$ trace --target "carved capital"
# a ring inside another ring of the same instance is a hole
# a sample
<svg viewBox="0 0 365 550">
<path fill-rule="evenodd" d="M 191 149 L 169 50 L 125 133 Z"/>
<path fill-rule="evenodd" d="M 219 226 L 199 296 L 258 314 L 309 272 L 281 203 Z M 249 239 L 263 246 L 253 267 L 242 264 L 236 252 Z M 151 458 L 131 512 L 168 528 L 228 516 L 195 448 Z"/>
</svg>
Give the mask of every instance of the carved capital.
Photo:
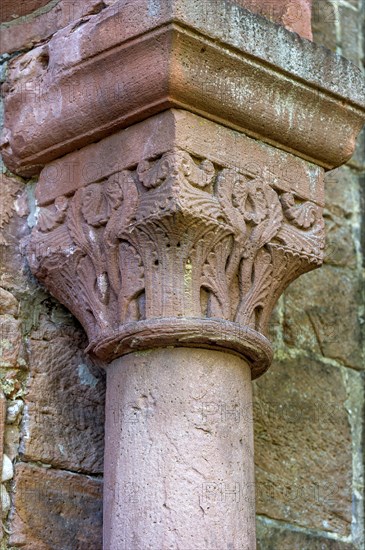
<svg viewBox="0 0 365 550">
<path fill-rule="evenodd" d="M 56 297 L 72 311 L 85 327 L 90 341 L 89 350 L 108 361 L 128 352 L 157 346 L 180 345 L 229 349 L 248 358 L 253 366 L 253 375 L 257 376 L 270 365 L 271 348 L 266 336 L 272 308 L 286 286 L 299 275 L 321 264 L 324 241 L 322 206 L 304 195 L 302 182 L 296 184 L 297 189 L 271 171 L 269 165 L 261 165 L 260 173 L 255 173 L 253 162 L 241 167 L 227 166 L 173 144 L 172 148 L 157 156 L 146 156 L 127 169 L 121 169 L 102 179 L 83 186 L 70 193 L 60 195 L 40 210 L 29 251 L 32 269 Z M 188 115 L 196 123 L 199 118 Z"/>
</svg>

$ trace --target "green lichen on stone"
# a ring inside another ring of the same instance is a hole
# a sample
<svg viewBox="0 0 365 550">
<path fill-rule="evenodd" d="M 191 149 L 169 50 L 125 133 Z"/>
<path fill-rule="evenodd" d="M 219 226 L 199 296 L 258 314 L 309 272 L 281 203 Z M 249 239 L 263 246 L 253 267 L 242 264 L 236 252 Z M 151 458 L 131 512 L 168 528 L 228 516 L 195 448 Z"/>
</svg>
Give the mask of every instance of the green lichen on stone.
<svg viewBox="0 0 365 550">
<path fill-rule="evenodd" d="M 4 380 L 0 379 L 0 388 L 3 392 L 6 397 L 7 397 L 10 395 L 11 395 L 15 388 L 15 380 L 11 380 L 7 379 Z"/>
</svg>

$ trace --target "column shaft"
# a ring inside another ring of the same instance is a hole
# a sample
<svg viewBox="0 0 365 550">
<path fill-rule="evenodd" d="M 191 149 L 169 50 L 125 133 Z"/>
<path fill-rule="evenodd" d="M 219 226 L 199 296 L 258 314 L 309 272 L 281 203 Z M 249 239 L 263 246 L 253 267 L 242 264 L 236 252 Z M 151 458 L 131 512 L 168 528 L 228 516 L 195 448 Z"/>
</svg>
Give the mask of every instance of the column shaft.
<svg viewBox="0 0 365 550">
<path fill-rule="evenodd" d="M 107 369 L 107 378 L 104 520 L 104 550 L 163 550 L 179 548 L 185 550 L 253 550 L 255 546 L 255 522 L 251 376 L 250 369 L 244 360 L 232 354 L 216 351 L 171 347 L 126 355 L 114 361 Z"/>
</svg>

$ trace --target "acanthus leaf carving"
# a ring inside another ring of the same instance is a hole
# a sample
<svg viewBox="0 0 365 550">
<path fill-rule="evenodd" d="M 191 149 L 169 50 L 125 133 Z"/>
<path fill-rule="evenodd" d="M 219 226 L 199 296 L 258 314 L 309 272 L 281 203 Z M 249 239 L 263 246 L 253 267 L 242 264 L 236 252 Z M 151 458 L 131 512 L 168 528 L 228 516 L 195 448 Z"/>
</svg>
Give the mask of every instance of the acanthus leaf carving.
<svg viewBox="0 0 365 550">
<path fill-rule="evenodd" d="M 241 297 L 241 301 L 238 306 L 235 321 L 243 325 L 251 326 L 257 330 L 259 323 L 258 315 L 261 314 L 265 306 L 265 302 L 271 286 L 273 277 L 273 268 L 270 254 L 263 247 L 257 252 L 257 256 L 251 268 L 250 278 L 252 283 L 247 293 Z"/>
<path fill-rule="evenodd" d="M 323 221 L 321 208 L 309 200 L 305 201 L 268 177 L 261 178 L 231 168 L 217 167 L 208 159 L 195 159 L 185 151 L 174 149 L 157 158 L 143 160 L 133 169 L 121 171 L 98 183 L 92 183 L 78 190 L 69 198 L 60 197 L 54 204 L 42 210 L 39 224 L 33 236 L 33 247 L 41 241 L 59 242 L 59 231 L 63 230 L 68 247 L 58 252 L 58 260 L 64 258 L 62 270 L 67 273 L 66 280 L 75 282 L 76 290 L 65 292 L 60 285 L 59 298 L 80 318 L 88 330 L 91 315 L 100 329 L 89 331 L 90 338 L 98 350 L 102 341 L 113 342 L 129 323 L 156 323 L 164 319 L 199 319 L 203 322 L 216 319 L 265 335 L 271 310 L 282 289 L 294 278 L 321 262 L 323 244 Z M 40 254 L 32 266 L 41 278 L 46 279 L 57 296 L 58 288 L 49 279 L 57 279 L 48 259 Z M 49 212 L 55 213 L 53 225 L 49 221 Z M 73 305 L 76 293 L 81 304 Z"/>
<path fill-rule="evenodd" d="M 210 299 L 208 305 L 207 316 L 228 319 L 230 315 L 231 305 L 229 287 L 229 280 L 226 271 L 226 267 L 232 248 L 232 236 L 230 236 L 219 242 L 209 254 L 203 268 L 203 275 L 201 283 L 203 288 L 208 289 L 211 293 Z"/>
<path fill-rule="evenodd" d="M 287 219 L 291 221 L 294 225 L 298 227 L 307 229 L 312 226 L 315 222 L 317 218 L 318 207 L 312 203 L 306 202 L 298 206 L 295 206 L 295 199 L 292 193 L 284 193 L 281 197 L 281 201 L 283 206 L 283 210 Z"/>
<path fill-rule="evenodd" d="M 54 229 L 58 226 L 63 223 L 66 213 L 68 205 L 68 201 L 66 197 L 62 196 L 56 199 L 54 203 L 51 207 L 42 209 L 39 216 L 37 225 L 40 231 L 45 233 Z"/>
</svg>

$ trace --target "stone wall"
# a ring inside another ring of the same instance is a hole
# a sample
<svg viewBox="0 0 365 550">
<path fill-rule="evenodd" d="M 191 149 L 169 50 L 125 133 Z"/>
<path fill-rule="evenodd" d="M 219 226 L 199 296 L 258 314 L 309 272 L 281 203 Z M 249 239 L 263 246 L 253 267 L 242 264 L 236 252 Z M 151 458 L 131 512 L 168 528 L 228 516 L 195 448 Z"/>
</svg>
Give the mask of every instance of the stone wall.
<svg viewBox="0 0 365 550">
<path fill-rule="evenodd" d="M 256 478 L 257 483 L 258 548 L 263 550 L 360 549 L 364 547 L 364 462 L 363 419 L 364 415 L 363 332 L 364 297 L 361 293 L 364 243 L 361 209 L 364 205 L 365 141 L 363 137 L 353 158 L 347 165 L 327 175 L 327 206 L 326 215 L 328 240 L 325 266 L 320 270 L 302 277 L 290 287 L 276 308 L 272 329 L 276 358 L 271 370 L 255 383 Z M 46 292 L 30 274 L 24 255 L 28 237 L 37 215 L 34 197 L 34 181 L 15 177 L 2 168 L 0 191 L 0 388 L 0 451 L 3 461 L 1 492 L 2 512 L 2 548 L 51 549 L 101 549 L 101 534 L 104 390 L 104 372 L 84 354 L 85 335 L 75 319 Z M 8 60 L 19 51 L 26 51 L 74 19 L 91 16 L 113 1 L 53 2 L 33 2 L 36 12 L 18 11 L 13 19 L 4 11 L 0 48 L 0 79 L 4 80 Z M 347 57 L 363 69 L 364 45 L 362 41 L 364 21 L 364 6 L 356 0 L 335 1 L 316 0 L 313 12 L 314 40 Z M 226 402 L 222 422 L 238 422 Z"/>
<path fill-rule="evenodd" d="M 262 550 L 363 549 L 364 545 L 364 298 L 363 292 L 364 238 L 364 221 L 365 141 L 363 132 L 355 154 L 348 164 L 326 175 L 326 221 L 327 243 L 325 264 L 320 270 L 303 276 L 292 284 L 280 300 L 272 327 L 276 359 L 269 372 L 255 383 L 255 444 L 257 491 L 258 548 Z M 364 4 L 360 1 L 314 0 L 312 19 L 314 40 L 349 59 L 364 71 Z"/>
<path fill-rule="evenodd" d="M 31 275 L 24 254 L 26 243 L 37 214 L 34 197 L 34 180 L 27 181 L 9 174 L 2 165 L 0 193 L 0 389 L 0 441 L 4 430 L 3 449 L 4 454 L 1 493 L 2 511 L 1 548 L 23 548 L 36 550 L 61 549 L 97 549 L 102 547 L 102 485 L 104 433 L 104 403 L 105 381 L 104 372 L 85 355 L 86 342 L 84 333 L 74 318 L 45 291 Z M 2 5 L 0 35 L 0 80 L 5 79 L 8 60 L 19 51 L 26 51 L 75 19 L 95 13 L 105 4 L 98 1 L 74 2 L 63 0 L 47 2 L 32 2 L 37 11 L 29 13 L 28 6 L 21 2 L 11 10 L 11 2 Z M 7 414 L 1 414 L 1 406 L 3 395 L 6 399 Z M 8 17 L 15 11 L 16 17 Z"/>
</svg>

